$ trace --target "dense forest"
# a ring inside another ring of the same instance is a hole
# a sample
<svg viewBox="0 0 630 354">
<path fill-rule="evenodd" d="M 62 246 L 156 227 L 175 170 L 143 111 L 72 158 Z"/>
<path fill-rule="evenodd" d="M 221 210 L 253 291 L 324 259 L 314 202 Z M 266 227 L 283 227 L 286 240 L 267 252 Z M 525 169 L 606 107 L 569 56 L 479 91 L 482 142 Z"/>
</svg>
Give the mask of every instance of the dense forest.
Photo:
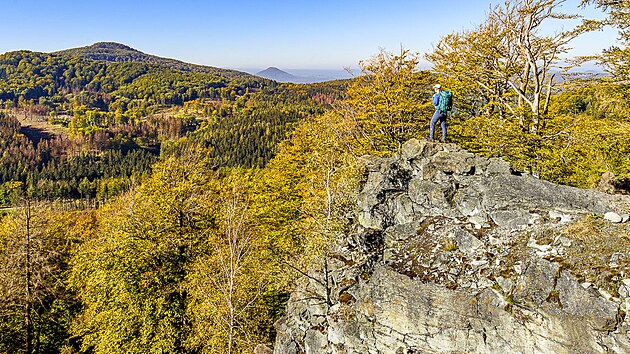
<svg viewBox="0 0 630 354">
<path fill-rule="evenodd" d="M 247 74 L 206 67 L 174 65 L 172 60 L 161 61 L 156 57 L 143 58 L 142 62 L 105 62 L 82 57 L 21 51 L 0 54 L 0 104 L 5 108 L 0 125 L 4 155 L 0 162 L 0 204 L 9 205 L 11 196 L 19 189 L 41 199 L 85 198 L 102 202 L 128 188 L 131 180 L 138 180 L 150 171 L 150 167 L 161 155 L 173 153 L 190 142 L 177 140 L 184 137 L 193 144 L 206 147 L 204 153 L 218 166 L 262 167 L 273 156 L 277 145 L 300 119 L 323 112 L 336 99 L 342 96 L 345 83 L 337 82 L 309 86 L 283 85 Z M 119 48 L 111 43 L 92 48 L 97 52 L 113 48 L 110 58 L 117 56 Z M 47 134 L 56 127 L 61 128 L 61 134 Z M 28 129 L 31 123 L 37 124 L 35 129 Z"/>
<path fill-rule="evenodd" d="M 0 98 L 5 109 L 0 115 L 0 202 L 5 206 L 0 227 L 0 353 L 251 353 L 258 344 L 272 345 L 275 335 L 273 323 L 280 318 L 295 280 L 309 268 L 316 267 L 326 274 L 325 253 L 335 239 L 342 236 L 353 222 L 348 217 L 363 177 L 361 155 L 393 156 L 408 138 L 426 138 L 433 108 L 430 99 L 436 81 L 453 92 L 456 101 L 450 119 L 448 140 L 481 155 L 505 158 L 521 173 L 530 173 L 554 182 L 615 193 L 630 192 L 630 84 L 630 4 L 591 0 L 609 15 L 604 21 L 590 21 L 554 37 L 545 36 L 539 28 L 555 18 L 560 0 L 511 0 L 490 10 L 484 23 L 475 28 L 446 35 L 426 57 L 434 64 L 432 71 L 417 71 L 420 55 L 404 49 L 397 53 L 383 51 L 360 63 L 363 74 L 351 80 L 307 85 L 280 84 L 252 76 L 159 60 L 121 45 L 107 44 L 55 53 L 11 52 L 0 56 Z M 607 71 L 606 77 L 587 77 L 559 73 L 560 56 L 577 35 L 607 25 L 619 27 L 623 47 L 611 48 L 597 57 Z M 317 279 L 325 290 L 328 278 Z"/>
</svg>

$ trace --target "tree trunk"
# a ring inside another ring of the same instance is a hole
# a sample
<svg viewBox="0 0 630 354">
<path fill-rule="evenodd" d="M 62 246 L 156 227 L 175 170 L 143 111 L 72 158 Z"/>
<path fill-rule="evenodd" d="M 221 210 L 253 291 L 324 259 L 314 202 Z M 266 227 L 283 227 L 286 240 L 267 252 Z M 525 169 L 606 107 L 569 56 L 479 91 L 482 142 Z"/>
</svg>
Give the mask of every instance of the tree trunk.
<svg viewBox="0 0 630 354">
<path fill-rule="evenodd" d="M 25 315 L 26 343 L 26 353 L 31 354 L 33 351 L 32 345 L 33 339 L 33 333 L 31 313 L 32 313 L 32 298 L 31 279 L 32 275 L 31 264 L 31 224 L 30 226 L 31 218 L 31 210 L 30 199 L 27 203 L 26 218 L 26 292 Z"/>
<path fill-rule="evenodd" d="M 535 94 L 534 92 L 534 97 L 531 108 L 532 112 L 532 120 L 530 129 L 530 133 L 537 134 L 539 126 L 539 115 L 540 97 L 540 93 L 536 92 Z"/>
<path fill-rule="evenodd" d="M 526 63 L 525 67 L 523 68 L 522 79 L 520 87 L 520 91 L 525 94 L 526 94 L 529 81 L 529 75 L 531 67 L 529 63 Z M 519 109 L 523 107 L 524 101 L 523 96 L 519 95 L 518 102 Z"/>
<path fill-rule="evenodd" d="M 547 115 L 549 107 L 551 93 L 553 82 L 555 75 L 556 74 L 552 74 L 550 78 L 547 86 L 547 90 L 545 100 L 543 111 L 543 115 Z"/>
</svg>

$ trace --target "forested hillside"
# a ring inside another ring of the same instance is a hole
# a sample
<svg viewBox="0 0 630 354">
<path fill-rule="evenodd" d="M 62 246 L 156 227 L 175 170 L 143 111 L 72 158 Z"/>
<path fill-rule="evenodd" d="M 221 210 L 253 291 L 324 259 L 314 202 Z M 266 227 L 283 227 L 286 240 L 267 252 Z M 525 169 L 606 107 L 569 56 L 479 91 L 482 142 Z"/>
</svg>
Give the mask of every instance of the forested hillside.
<svg viewBox="0 0 630 354">
<path fill-rule="evenodd" d="M 628 8 L 625 3 L 595 2 L 611 15 L 606 21 L 620 27 L 624 48 L 613 48 L 597 58 L 610 70 L 606 77 L 554 80 L 560 53 L 565 51 L 573 36 L 602 24 L 592 21 L 561 39 L 548 37 L 525 23 L 547 23 L 559 0 L 511 0 L 489 12 L 487 20 L 477 28 L 445 36 L 426 57 L 435 64 L 432 71 L 417 71 L 421 55 L 404 49 L 397 53 L 382 51 L 360 63 L 363 74 L 351 80 L 305 85 L 280 84 L 253 76 L 202 68 L 148 56 L 124 46 L 107 44 L 50 54 L 23 51 L 0 54 L 0 99 L 4 109 L 0 116 L 0 199 L 4 214 L 0 223 L 0 353 L 251 353 L 258 344 L 272 345 L 275 337 L 274 321 L 281 317 L 297 278 L 311 268 L 327 274 L 326 251 L 352 224 L 349 211 L 356 207 L 357 189 L 364 180 L 365 155 L 393 156 L 409 138 L 426 138 L 433 107 L 430 100 L 435 82 L 454 92 L 454 108 L 448 119 L 449 141 L 477 154 L 502 158 L 512 163 L 516 174 L 530 173 L 544 179 L 574 186 L 627 194 L 630 175 L 630 112 Z M 85 200 L 84 207 L 68 207 L 68 201 Z M 328 277 L 312 280 L 328 290 Z M 326 291 L 321 303 L 333 304 Z"/>
<path fill-rule="evenodd" d="M 103 201 L 129 187 L 130 183 L 148 172 L 152 163 L 162 154 L 170 154 L 188 142 L 175 142 L 189 133 L 188 140 L 205 147 L 204 151 L 216 166 L 262 167 L 276 151 L 276 145 L 300 118 L 322 113 L 336 99 L 343 95 L 344 82 L 308 86 L 284 85 L 235 71 L 192 65 L 147 55 L 127 47 L 110 43 L 68 51 L 56 54 L 37 53 L 23 51 L 0 54 L 0 103 L 5 109 L 1 124 L 5 157 L 0 162 L 0 203 L 10 204 L 9 196 L 19 188 L 23 193 L 30 189 L 38 198 L 88 198 Z M 47 134 L 48 130 L 56 131 L 55 126 L 61 127 L 61 134 Z M 33 123 L 38 129 L 26 129 Z"/>
<path fill-rule="evenodd" d="M 112 62 L 128 62 L 149 63 L 177 70 L 208 73 L 225 78 L 229 80 L 236 80 L 238 79 L 249 80 L 253 79 L 251 75 L 243 72 L 232 70 L 192 64 L 172 59 L 164 58 L 147 54 L 120 43 L 108 42 L 100 42 L 89 46 L 64 50 L 52 53 L 63 56 L 70 57 L 76 57 L 101 61 Z"/>
</svg>

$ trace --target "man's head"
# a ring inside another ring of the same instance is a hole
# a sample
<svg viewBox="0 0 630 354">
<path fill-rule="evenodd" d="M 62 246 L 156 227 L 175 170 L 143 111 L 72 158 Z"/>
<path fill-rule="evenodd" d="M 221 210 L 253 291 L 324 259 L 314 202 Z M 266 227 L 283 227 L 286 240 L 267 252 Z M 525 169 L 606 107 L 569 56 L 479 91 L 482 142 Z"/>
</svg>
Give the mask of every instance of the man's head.
<svg viewBox="0 0 630 354">
<path fill-rule="evenodd" d="M 435 92 L 439 92 L 441 89 L 441 85 L 439 84 L 435 84 L 433 87 L 433 88 Z"/>
</svg>

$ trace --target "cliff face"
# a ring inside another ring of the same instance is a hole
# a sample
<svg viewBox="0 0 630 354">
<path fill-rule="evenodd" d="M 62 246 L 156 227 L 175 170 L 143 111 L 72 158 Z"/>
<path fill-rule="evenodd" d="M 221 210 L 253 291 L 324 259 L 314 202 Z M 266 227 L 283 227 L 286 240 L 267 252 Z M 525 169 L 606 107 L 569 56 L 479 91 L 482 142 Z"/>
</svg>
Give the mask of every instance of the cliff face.
<svg viewBox="0 0 630 354">
<path fill-rule="evenodd" d="M 630 233 L 627 213 L 630 208 L 630 198 L 557 185 L 512 171 L 509 164 L 500 160 L 479 158 L 453 145 L 411 140 L 404 145 L 401 155 L 388 159 L 365 157 L 367 179 L 360 194 L 353 232 L 340 241 L 324 265 L 300 280 L 288 303 L 286 316 L 277 323 L 278 335 L 274 353 L 580 353 L 630 353 L 630 320 L 626 314 L 630 306 L 630 254 L 628 248 L 619 249 Z M 598 235 L 584 233 L 586 219 L 597 225 Z M 586 282 L 593 275 L 598 281 Z"/>
</svg>

